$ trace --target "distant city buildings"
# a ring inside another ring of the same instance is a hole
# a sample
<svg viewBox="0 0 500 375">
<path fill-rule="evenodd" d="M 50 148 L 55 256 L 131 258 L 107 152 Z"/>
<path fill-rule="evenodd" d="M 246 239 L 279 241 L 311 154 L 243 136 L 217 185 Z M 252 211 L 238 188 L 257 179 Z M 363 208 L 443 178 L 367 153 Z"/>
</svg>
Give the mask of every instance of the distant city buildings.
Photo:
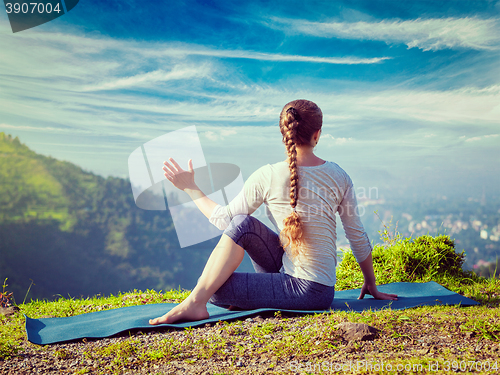
<svg viewBox="0 0 500 375">
<path fill-rule="evenodd" d="M 359 196 L 358 203 L 367 210 L 362 218 L 363 224 L 373 244 L 381 242 L 380 233 L 388 228 L 392 233 L 395 229 L 404 237 L 416 238 L 422 235 L 448 235 L 454 240 L 457 253 L 465 249 L 466 258 L 464 267 L 468 269 L 475 269 L 493 263 L 500 257 L 500 197 L 487 197 L 484 193 L 476 198 L 457 198 L 440 196 L 423 200 L 417 198 L 413 199 L 393 197 L 389 200 L 382 196 Z M 338 248 L 348 248 L 348 242 L 339 228 Z"/>
</svg>

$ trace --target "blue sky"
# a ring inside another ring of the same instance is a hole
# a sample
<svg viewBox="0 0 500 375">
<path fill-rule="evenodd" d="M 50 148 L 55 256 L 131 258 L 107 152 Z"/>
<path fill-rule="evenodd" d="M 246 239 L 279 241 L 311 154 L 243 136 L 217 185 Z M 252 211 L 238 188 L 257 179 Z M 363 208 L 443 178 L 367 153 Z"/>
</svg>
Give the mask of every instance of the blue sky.
<svg viewBox="0 0 500 375">
<path fill-rule="evenodd" d="M 380 194 L 482 195 L 482 191 L 498 194 L 500 149 L 500 1 L 255 1 L 251 2 L 203 1 L 165 2 L 83 0 L 68 14 L 44 25 L 13 34 L 5 11 L 0 14 L 0 131 L 16 136 L 35 151 L 74 163 L 97 174 L 128 177 L 127 159 L 131 152 L 154 137 L 195 124 L 207 162 L 228 162 L 240 165 L 245 179 L 259 166 L 286 158 L 278 127 L 279 111 L 288 101 L 303 98 L 315 101 L 323 110 L 324 124 L 316 155 L 339 163 L 352 177 L 357 187 L 378 187 Z"/>
</svg>

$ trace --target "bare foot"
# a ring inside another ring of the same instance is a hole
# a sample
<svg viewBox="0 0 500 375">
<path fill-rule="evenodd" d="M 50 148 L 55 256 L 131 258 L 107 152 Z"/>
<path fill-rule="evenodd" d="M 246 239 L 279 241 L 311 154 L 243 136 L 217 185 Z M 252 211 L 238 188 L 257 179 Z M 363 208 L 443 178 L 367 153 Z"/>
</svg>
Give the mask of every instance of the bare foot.
<svg viewBox="0 0 500 375">
<path fill-rule="evenodd" d="M 190 321 L 194 321 L 201 320 L 209 318 L 209 314 L 206 307 L 206 304 L 200 304 L 187 299 L 175 307 L 170 311 L 164 315 L 160 317 L 154 319 L 150 319 L 148 324 L 155 325 L 169 323 L 173 323 L 181 320 Z"/>
</svg>

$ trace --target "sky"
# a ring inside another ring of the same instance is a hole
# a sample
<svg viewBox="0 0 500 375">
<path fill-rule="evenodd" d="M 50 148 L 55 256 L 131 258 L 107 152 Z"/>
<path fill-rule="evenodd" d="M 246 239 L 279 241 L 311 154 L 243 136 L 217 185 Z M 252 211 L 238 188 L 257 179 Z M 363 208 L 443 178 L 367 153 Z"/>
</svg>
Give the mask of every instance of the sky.
<svg viewBox="0 0 500 375">
<path fill-rule="evenodd" d="M 0 12 L 0 132 L 10 133 L 38 153 L 66 160 L 98 175 L 128 178 L 128 156 L 151 139 L 195 124 L 206 161 L 238 164 L 245 179 L 260 166 L 286 159 L 278 124 L 280 109 L 292 99 L 312 99 L 323 111 L 324 120 L 321 138 L 314 152 L 320 157 L 337 163 L 350 174 L 357 188 L 378 192 L 374 198 L 394 196 L 480 196 L 484 192 L 498 195 L 500 146 L 500 1 L 383 1 L 182 1 L 150 2 L 133 0 L 109 1 L 82 0 L 68 14 L 35 28 L 13 33 L 6 12 Z M 178 162 L 187 169 L 187 160 Z"/>
</svg>

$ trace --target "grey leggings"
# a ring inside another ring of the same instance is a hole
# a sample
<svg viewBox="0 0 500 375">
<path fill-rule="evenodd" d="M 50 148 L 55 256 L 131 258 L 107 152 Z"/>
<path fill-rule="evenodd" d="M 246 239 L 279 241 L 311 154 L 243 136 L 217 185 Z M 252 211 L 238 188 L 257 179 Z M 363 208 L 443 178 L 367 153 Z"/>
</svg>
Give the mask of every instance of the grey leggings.
<svg viewBox="0 0 500 375">
<path fill-rule="evenodd" d="M 243 309 L 272 308 L 302 310 L 324 310 L 330 307 L 334 297 L 334 287 L 328 286 L 315 282 L 298 278 L 279 272 L 282 266 L 283 249 L 280 244 L 279 237 L 276 233 L 254 217 L 246 215 L 236 215 L 224 233 L 232 239 L 237 244 L 244 248 L 252 262 L 256 273 L 233 273 L 229 278 L 208 301 L 213 304 L 224 307 L 234 306 Z"/>
</svg>

